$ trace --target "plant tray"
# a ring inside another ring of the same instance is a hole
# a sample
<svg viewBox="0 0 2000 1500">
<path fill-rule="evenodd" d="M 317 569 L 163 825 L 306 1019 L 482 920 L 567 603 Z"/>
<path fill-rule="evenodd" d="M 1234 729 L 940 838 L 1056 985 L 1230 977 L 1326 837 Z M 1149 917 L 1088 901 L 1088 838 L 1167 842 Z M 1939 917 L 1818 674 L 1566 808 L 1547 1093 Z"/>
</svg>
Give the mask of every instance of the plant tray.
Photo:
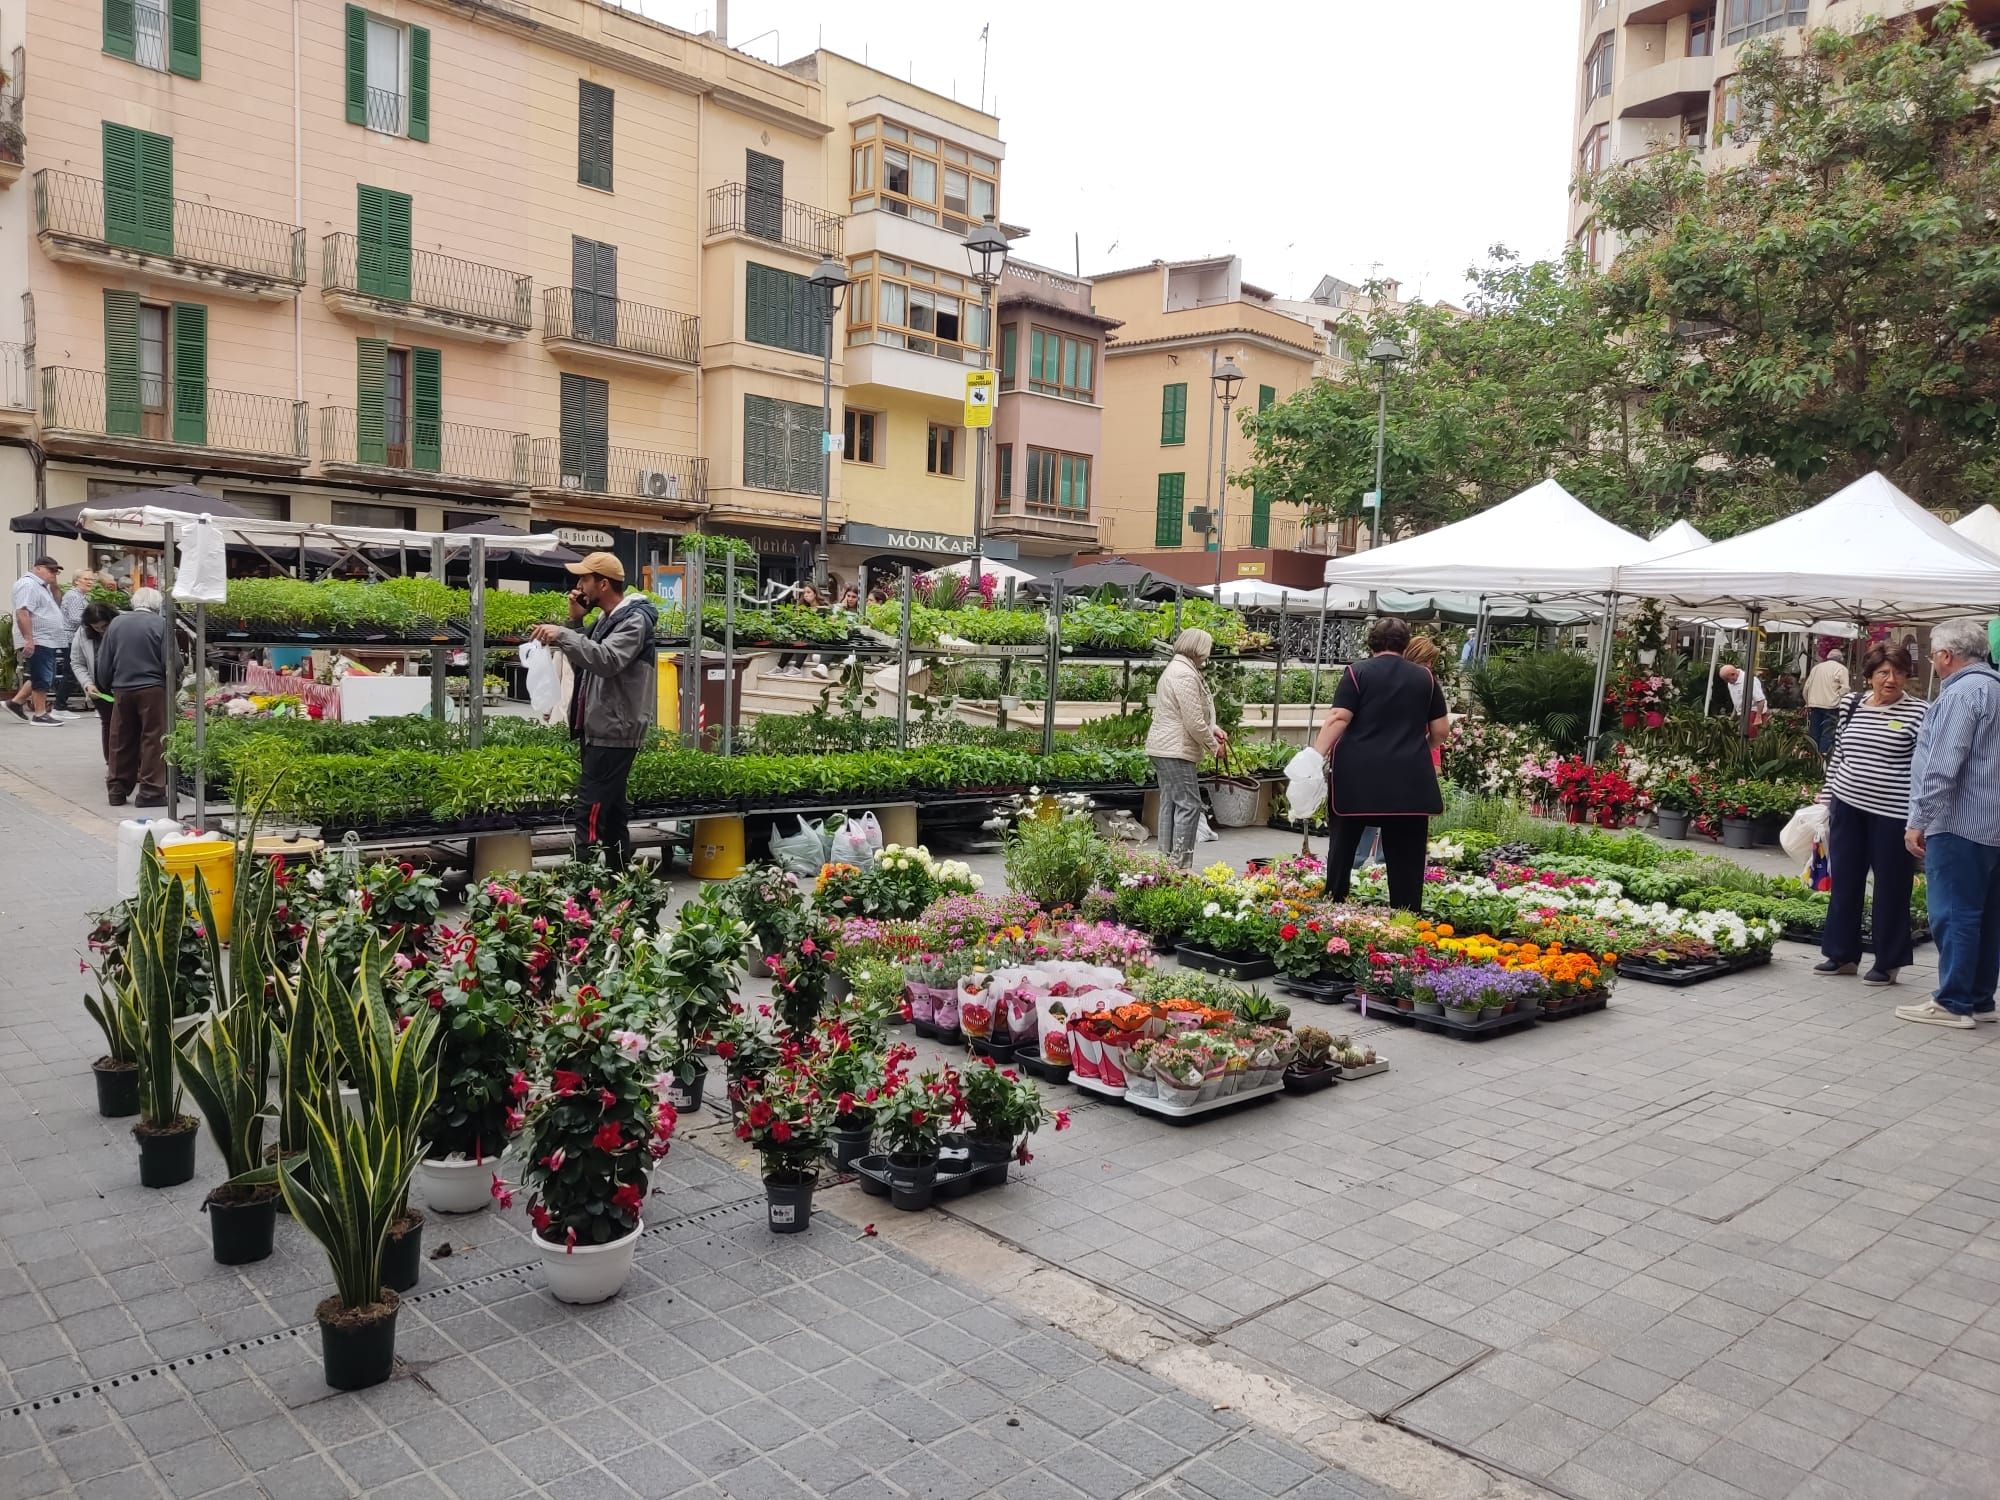
<svg viewBox="0 0 2000 1500">
<path fill-rule="evenodd" d="M 1352 1069 L 1342 1068 L 1337 1070 L 1338 1076 L 1343 1082 L 1361 1079 L 1386 1071 L 1389 1065 L 1385 1060 L 1379 1060 L 1375 1063 Z"/>
<path fill-rule="evenodd" d="M 1540 1014 L 1540 1019 L 1545 1022 L 1563 1021 L 1579 1015 L 1604 1011 L 1608 1007 L 1609 995 L 1599 994 L 1586 1001 L 1572 1003 L 1557 1009 L 1544 1008 Z"/>
<path fill-rule="evenodd" d="M 1695 964 L 1668 967 L 1654 965 L 1631 959 L 1621 959 L 1617 966 L 1620 976 L 1644 982 L 1677 988 L 1683 988 L 1769 964 L 1772 956 L 1767 952 L 1736 955 Z"/>
<path fill-rule="evenodd" d="M 1040 1080 L 1055 1083 L 1065 1083 L 1071 1081 L 1071 1069 L 1069 1065 L 1050 1063 L 1035 1055 L 1021 1055 L 1017 1053 L 1016 1062 L 1030 1076 Z"/>
<path fill-rule="evenodd" d="M 1263 957 L 1238 958 L 1221 955 L 1181 942 L 1175 946 L 1175 955 L 1182 966 L 1216 974 L 1224 978 L 1242 981 L 1262 979 L 1276 975 L 1276 961 Z"/>
<path fill-rule="evenodd" d="M 937 1173 L 931 1197 L 933 1201 L 957 1197 L 976 1189 L 1005 1184 L 1007 1163 L 976 1166 L 971 1164 L 968 1152 L 963 1149 L 941 1148 Z M 871 1196 L 890 1197 L 889 1166 L 886 1154 L 876 1153 L 857 1158 L 851 1165 L 861 1187 Z"/>
<path fill-rule="evenodd" d="M 1823 928 L 1786 927 L 1780 935 L 1783 940 L 1818 947 L 1824 936 Z M 1932 936 L 1927 926 L 1919 924 L 1912 928 L 1912 942 L 1914 946 L 1921 946 L 1931 942 Z M 1861 940 L 1863 952 L 1875 952 L 1872 932 L 1864 929 Z"/>
<path fill-rule="evenodd" d="M 1328 1005 L 1339 1004 L 1347 1000 L 1354 990 L 1353 982 L 1345 980 L 1316 981 L 1287 978 L 1279 980 L 1279 987 L 1284 993 L 1316 1003 Z"/>
<path fill-rule="evenodd" d="M 1125 1102 L 1132 1107 L 1172 1120 L 1185 1120 L 1212 1113 L 1255 1100 L 1268 1098 L 1284 1091 L 1282 1081 L 1261 1085 L 1254 1089 L 1224 1096 L 1183 1108 L 1171 1105 L 1157 1097 L 1125 1096 Z"/>
<path fill-rule="evenodd" d="M 1435 1034 L 1444 1034 L 1477 1040 L 1522 1030 L 1534 1024 L 1541 1014 L 1538 1008 L 1521 1010 L 1471 1023 L 1460 1022 L 1450 1017 L 1449 1013 L 1438 1016 L 1412 1014 L 1412 1019 L 1418 1029 Z"/>
<path fill-rule="evenodd" d="M 1116 1087 L 1105 1084 L 1100 1080 L 1083 1076 L 1071 1071 L 1068 1081 L 1077 1088 L 1109 1099 L 1120 1100 L 1129 1098 L 1125 1087 Z"/>
</svg>

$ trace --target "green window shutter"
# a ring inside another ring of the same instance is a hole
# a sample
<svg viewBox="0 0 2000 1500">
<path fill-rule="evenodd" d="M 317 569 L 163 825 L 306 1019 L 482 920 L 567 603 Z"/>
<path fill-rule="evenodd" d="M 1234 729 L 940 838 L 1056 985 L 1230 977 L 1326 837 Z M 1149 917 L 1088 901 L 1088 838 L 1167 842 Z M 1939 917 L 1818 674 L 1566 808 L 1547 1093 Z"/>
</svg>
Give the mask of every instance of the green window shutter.
<svg viewBox="0 0 2000 1500">
<path fill-rule="evenodd" d="M 102 124 L 104 229 L 106 240 L 112 244 L 136 248 L 140 245 L 138 132 L 129 127 L 107 121 Z"/>
<path fill-rule="evenodd" d="M 1266 411 L 1275 403 L 1276 397 L 1275 387 L 1260 384 L 1257 405 L 1258 412 Z"/>
<path fill-rule="evenodd" d="M 206 307 L 200 304 L 174 303 L 172 309 L 172 386 L 171 413 L 173 441 L 180 444 L 203 445 L 207 442 L 206 360 L 207 340 Z"/>
<path fill-rule="evenodd" d="M 385 426 L 387 345 L 383 339 L 361 338 L 357 340 L 357 389 L 355 463 L 382 465 L 387 461 Z"/>
<path fill-rule="evenodd" d="M 746 153 L 745 230 L 752 235 L 774 241 L 783 239 L 784 164 L 783 159 L 749 149 Z"/>
<path fill-rule="evenodd" d="M 105 53 L 127 60 L 136 60 L 136 27 L 135 0 L 103 0 L 103 40 L 102 49 Z"/>
<path fill-rule="evenodd" d="M 1258 487 L 1253 492 L 1251 531 L 1251 546 L 1267 548 L 1270 544 L 1270 523 L 1272 511 L 1272 498 L 1264 488 Z M 1274 387 L 1261 384 L 1258 391 L 1257 409 L 1260 413 L 1266 411 L 1275 404 L 1277 394 Z"/>
<path fill-rule="evenodd" d="M 408 301 L 411 283 L 411 198 L 405 194 L 366 185 L 357 185 L 357 289 L 389 300 Z"/>
<path fill-rule="evenodd" d="M 367 14 L 360 8 L 350 4 L 345 7 L 345 113 L 347 123 L 366 125 L 367 51 Z"/>
<path fill-rule="evenodd" d="M 383 199 L 382 232 L 384 295 L 407 302 L 411 294 L 412 268 L 412 198 L 401 192 L 384 192 Z"/>
<path fill-rule="evenodd" d="M 171 0 L 168 21 L 168 66 L 171 73 L 192 79 L 199 79 L 201 75 L 201 37 L 200 0 Z"/>
<path fill-rule="evenodd" d="M 105 370 L 106 434 L 135 436 L 141 431 L 141 395 L 139 375 L 139 337 L 140 299 L 136 293 L 106 290 L 103 294 L 105 338 Z"/>
<path fill-rule="evenodd" d="M 613 90 L 586 80 L 578 80 L 578 183 L 610 191 L 613 186 L 614 108 L 615 97 Z"/>
<path fill-rule="evenodd" d="M 1179 445 L 1185 442 L 1187 399 L 1187 384 L 1184 382 L 1163 386 L 1161 445 Z"/>
<path fill-rule="evenodd" d="M 743 483 L 747 488 L 776 489 L 771 458 L 773 430 L 769 408 L 772 404 L 769 399 L 747 394 L 744 403 L 743 455 Z"/>
<path fill-rule="evenodd" d="M 412 464 L 415 469 L 438 473 L 441 467 L 442 438 L 441 351 L 428 348 L 412 348 L 410 352 L 412 388 Z"/>
<path fill-rule="evenodd" d="M 1018 324 L 1008 324 L 1002 327 L 1000 335 L 1000 384 L 1003 389 L 1012 389 L 1015 384 L 1018 332 Z"/>
<path fill-rule="evenodd" d="M 604 380 L 565 373 L 561 377 L 560 408 L 560 444 L 562 473 L 566 477 L 575 477 L 585 489 L 604 493 L 608 484 L 608 384 Z"/>
<path fill-rule="evenodd" d="M 801 275 L 753 263 L 746 263 L 746 301 L 745 338 L 751 342 L 813 355 L 823 354 L 826 326 L 820 310 L 822 294 Z"/>
<path fill-rule="evenodd" d="M 1010 503 L 1012 492 L 1013 466 L 1013 444 L 1002 444 L 997 449 L 997 466 L 996 499 L 1003 504 Z"/>
<path fill-rule="evenodd" d="M 774 272 L 756 263 L 746 263 L 745 320 L 745 339 L 750 342 L 770 345 L 781 342 L 773 333 L 773 309 L 771 305 L 771 289 Z"/>
<path fill-rule="evenodd" d="M 380 296 L 382 284 L 382 190 L 365 184 L 357 186 L 356 287 L 360 292 Z"/>
<path fill-rule="evenodd" d="M 1163 548 L 1178 547 L 1182 539 L 1184 487 L 1184 474 L 1162 474 L 1158 477 L 1155 545 Z"/>
<path fill-rule="evenodd" d="M 171 255 L 174 250 L 173 155 L 172 138 L 138 130 L 137 135 L 138 174 L 139 248 L 162 255 Z"/>
<path fill-rule="evenodd" d="M 409 31 L 409 92 L 407 134 L 409 139 L 422 142 L 429 141 L 430 68 L 430 31 L 425 27 L 411 27 Z"/>
</svg>

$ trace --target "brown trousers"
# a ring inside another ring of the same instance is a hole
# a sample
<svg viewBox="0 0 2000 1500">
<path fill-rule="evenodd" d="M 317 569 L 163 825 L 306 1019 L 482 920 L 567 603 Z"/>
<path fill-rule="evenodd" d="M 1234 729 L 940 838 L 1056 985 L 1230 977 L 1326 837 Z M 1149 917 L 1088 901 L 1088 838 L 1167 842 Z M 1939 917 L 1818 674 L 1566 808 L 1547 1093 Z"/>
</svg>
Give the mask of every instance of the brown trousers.
<svg viewBox="0 0 2000 1500">
<path fill-rule="evenodd" d="M 136 790 L 142 798 L 165 795 L 164 739 L 166 731 L 165 701 L 162 687 L 150 687 L 118 692 L 111 710 L 107 789 L 112 795 L 128 796 Z"/>
</svg>

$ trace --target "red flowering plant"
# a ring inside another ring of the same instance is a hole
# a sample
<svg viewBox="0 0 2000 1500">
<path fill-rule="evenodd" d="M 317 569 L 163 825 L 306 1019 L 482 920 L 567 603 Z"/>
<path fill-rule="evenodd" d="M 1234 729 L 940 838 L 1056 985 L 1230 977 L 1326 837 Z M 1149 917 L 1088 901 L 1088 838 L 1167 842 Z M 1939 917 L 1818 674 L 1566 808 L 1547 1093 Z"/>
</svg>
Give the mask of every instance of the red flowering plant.
<svg viewBox="0 0 2000 1500">
<path fill-rule="evenodd" d="M 822 921 L 809 922 L 797 946 L 787 952 L 765 955 L 764 966 L 772 981 L 774 1005 L 780 1018 L 792 1032 L 802 1035 L 809 1033 L 825 1007 L 835 969 L 834 927 Z"/>
<path fill-rule="evenodd" d="M 1281 973 L 1290 977 L 1311 980 L 1346 970 L 1351 947 L 1338 928 L 1308 913 L 1280 925 L 1277 934 L 1278 941 L 1271 954 Z"/>
<path fill-rule="evenodd" d="M 847 1132 L 869 1128 L 890 1076 L 898 1074 L 917 1054 L 907 1043 L 893 1043 L 885 1050 L 839 1017 L 824 1019 L 816 1035 L 822 1089 L 833 1102 L 833 1127 Z"/>
<path fill-rule="evenodd" d="M 959 1077 L 963 1101 L 969 1123 L 967 1132 L 977 1159 L 982 1147 L 1003 1159 L 1011 1152 L 1023 1166 L 1032 1160 L 1027 1141 L 1044 1123 L 1053 1122 L 1056 1131 L 1067 1129 L 1070 1122 L 1067 1110 L 1051 1110 L 1044 1102 L 1034 1083 L 1009 1068 L 1001 1068 L 988 1059 Z"/>
<path fill-rule="evenodd" d="M 713 1034 L 714 1050 L 724 1063 L 730 1101 L 738 1107 L 749 1087 L 759 1083 L 778 1062 L 778 1048 L 768 1032 L 742 1004 L 732 1001 L 728 1014 Z M 769 1016 L 770 1006 L 759 1006 L 765 1016 Z"/>
<path fill-rule="evenodd" d="M 911 1161 L 935 1161 L 944 1131 L 963 1127 L 967 1115 L 958 1073 L 948 1068 L 911 1075 L 892 1068 L 888 1088 L 876 1110 L 876 1125 L 892 1156 Z"/>
<path fill-rule="evenodd" d="M 437 928 L 436 956 L 428 965 L 406 971 L 405 1004 L 427 1004 L 439 1013 L 439 1089 L 422 1127 L 426 1155 L 432 1159 L 461 1158 L 474 1162 L 498 1157 L 525 1122 L 526 1070 L 530 1064 L 529 1025 L 532 1003 L 519 978 L 499 972 L 497 964 L 481 965 L 482 939 L 473 930 Z"/>
<path fill-rule="evenodd" d="M 638 1229 L 653 1163 L 666 1154 L 678 1115 L 664 1096 L 672 1076 L 664 1066 L 671 1048 L 658 1032 L 658 1015 L 650 1004 L 620 988 L 614 1000 L 585 984 L 557 1003 L 540 1041 L 549 1072 L 528 1109 L 528 1138 L 522 1184 L 530 1193 L 529 1217 L 542 1240 L 571 1247 L 606 1244 Z M 505 1207 L 512 1196 L 496 1176 L 494 1194 Z"/>
<path fill-rule="evenodd" d="M 783 1037 L 777 1043 L 778 1061 L 759 1079 L 745 1083 L 741 1095 L 735 1135 L 758 1152 L 766 1183 L 801 1185 L 816 1180 L 818 1158 L 824 1150 L 835 1110 L 834 1100 L 826 1095 L 822 1074 L 824 1037 L 809 1035 L 803 1038 Z"/>
</svg>

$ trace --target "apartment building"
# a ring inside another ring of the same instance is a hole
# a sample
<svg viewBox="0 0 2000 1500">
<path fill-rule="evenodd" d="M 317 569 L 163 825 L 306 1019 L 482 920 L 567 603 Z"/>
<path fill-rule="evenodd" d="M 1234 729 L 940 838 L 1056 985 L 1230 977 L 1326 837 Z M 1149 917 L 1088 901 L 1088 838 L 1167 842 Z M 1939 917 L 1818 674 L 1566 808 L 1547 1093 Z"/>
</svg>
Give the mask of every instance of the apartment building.
<svg viewBox="0 0 2000 1500">
<path fill-rule="evenodd" d="M 1233 478 L 1250 456 L 1239 416 L 1288 398 L 1311 381 L 1322 351 L 1311 327 L 1277 308 L 1271 292 L 1244 282 L 1238 257 L 1219 257 L 1138 267 L 1094 276 L 1091 289 L 1098 314 L 1117 321 L 1102 357 L 1103 445 L 1095 479 L 1101 548 L 1192 584 L 1213 584 L 1220 550 L 1221 575 L 1315 588 L 1330 541 L 1320 529 L 1307 528 L 1281 497 L 1244 487 Z M 1215 373 L 1230 362 L 1243 373 L 1228 420 L 1228 482 L 1222 479 L 1224 419 Z M 1221 524 L 1202 533 L 1189 525 L 1196 509 L 1211 511 Z"/>
</svg>

